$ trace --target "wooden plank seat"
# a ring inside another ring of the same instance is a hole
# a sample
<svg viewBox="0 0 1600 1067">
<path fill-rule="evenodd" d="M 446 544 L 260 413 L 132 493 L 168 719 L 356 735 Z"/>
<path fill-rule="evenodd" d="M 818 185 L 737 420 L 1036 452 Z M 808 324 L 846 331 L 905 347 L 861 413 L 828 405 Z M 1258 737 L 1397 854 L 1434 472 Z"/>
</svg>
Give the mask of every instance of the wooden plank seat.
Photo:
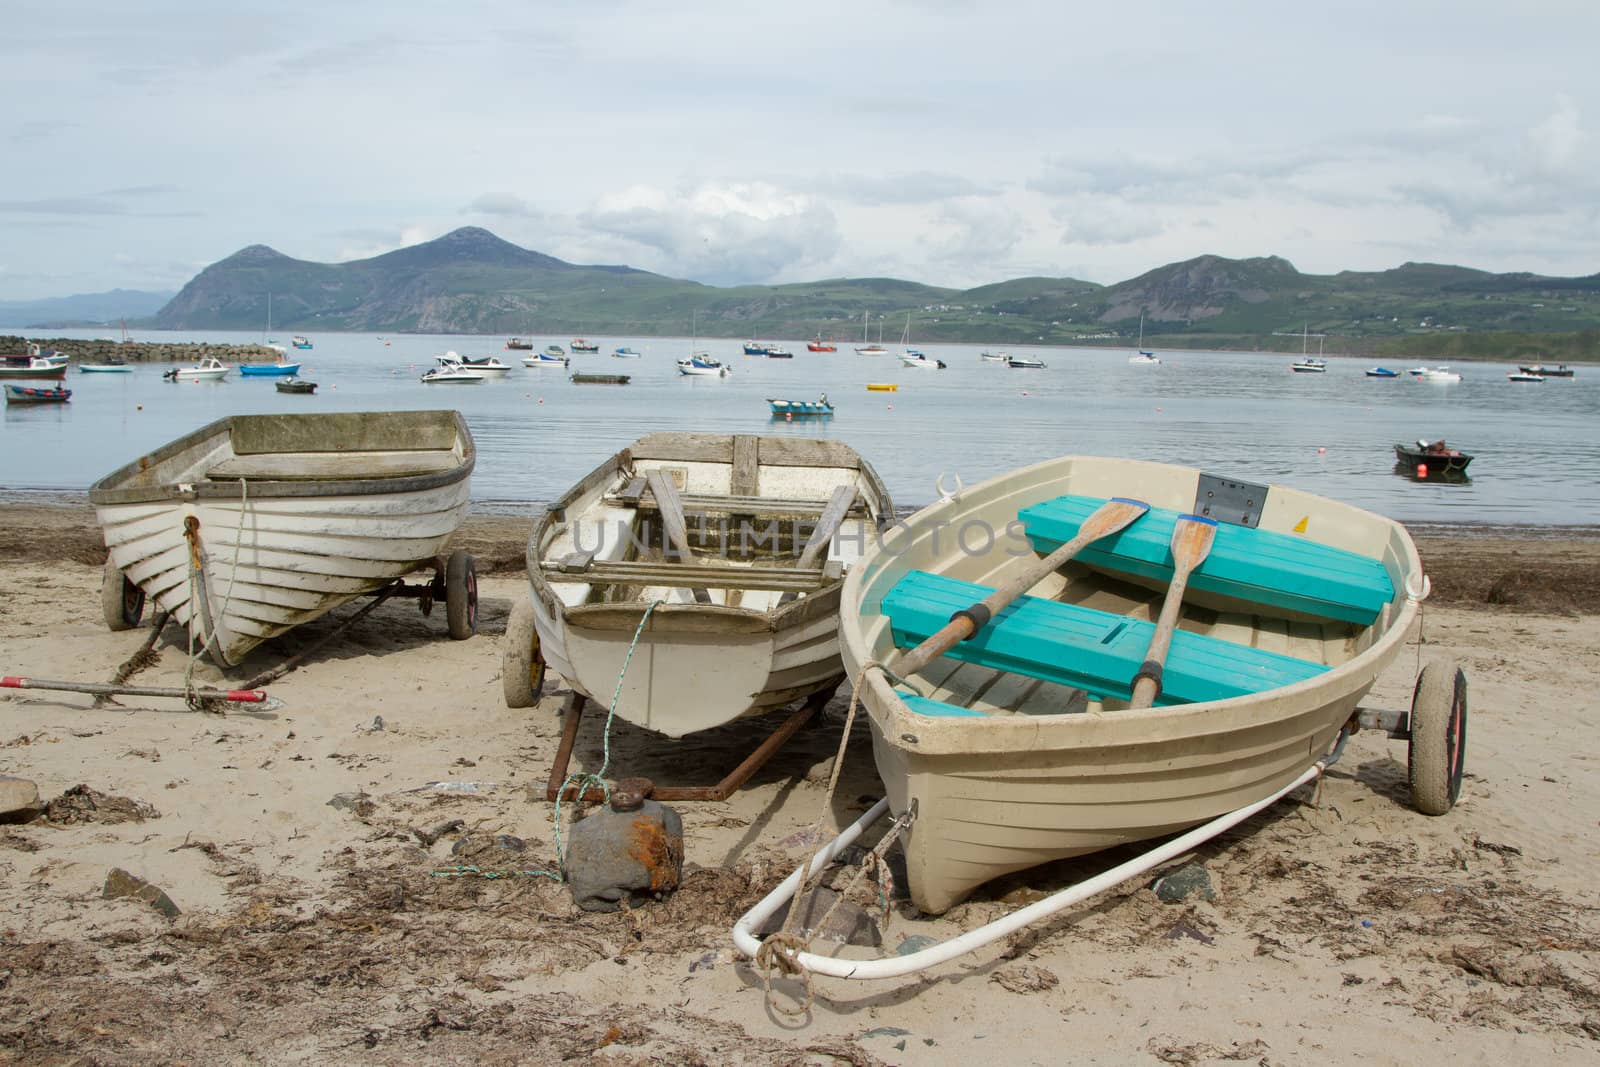
<svg viewBox="0 0 1600 1067">
<path fill-rule="evenodd" d="M 1144 658 L 1154 627 L 1150 622 L 1041 598 L 1022 596 L 1001 611 L 971 639 L 957 644 L 946 655 L 954 659 L 1083 689 L 1097 698 L 1130 698 L 1132 681 Z M 1165 665 L 1158 704 L 1167 705 L 1227 699 L 1296 683 L 1328 671 L 1327 666 L 1181 630 L 1175 633 Z M 895 646 L 910 649 L 947 624 L 952 614 L 981 600 L 993 591 L 990 587 L 914 570 L 902 578 L 882 600 L 882 611 L 890 620 Z"/>
<path fill-rule="evenodd" d="M 597 585 L 667 586 L 677 588 L 711 588 L 813 592 L 842 577 L 842 567 L 836 562 L 813 568 L 754 566 L 727 566 L 667 561 L 599 561 L 586 553 L 575 553 L 562 559 L 542 562 L 541 567 L 550 582 L 579 582 Z"/>
<path fill-rule="evenodd" d="M 463 460 L 451 450 L 395 450 L 379 452 L 284 452 L 237 455 L 214 464 L 206 472 L 207 479 L 221 481 L 243 479 L 282 480 L 350 480 L 372 478 L 397 478 L 441 473 L 456 469 Z"/>
<path fill-rule="evenodd" d="M 679 493 L 679 500 L 686 513 L 717 515 L 748 515 L 779 519 L 816 519 L 821 517 L 831 502 L 761 496 Z M 634 488 L 631 483 L 616 493 L 607 495 L 605 502 L 609 504 L 633 506 L 642 511 L 658 510 L 656 499 L 647 492 L 629 492 Z M 858 496 L 847 512 L 847 517 L 865 517 L 869 514 L 862 498 Z"/>
<path fill-rule="evenodd" d="M 1190 576 L 1189 589 L 1204 590 L 1317 617 L 1370 625 L 1394 596 L 1394 585 L 1380 560 L 1290 535 L 1224 523 L 1218 525 L 1212 549 Z M 1170 541 L 1179 512 L 1152 507 L 1140 520 L 1084 549 L 1076 557 L 1081 563 L 1169 583 L 1173 574 Z M 1071 539 L 1088 516 L 1106 501 L 1100 498 L 1066 495 L 1020 510 L 1018 516 L 1035 550 L 1046 555 Z"/>
</svg>

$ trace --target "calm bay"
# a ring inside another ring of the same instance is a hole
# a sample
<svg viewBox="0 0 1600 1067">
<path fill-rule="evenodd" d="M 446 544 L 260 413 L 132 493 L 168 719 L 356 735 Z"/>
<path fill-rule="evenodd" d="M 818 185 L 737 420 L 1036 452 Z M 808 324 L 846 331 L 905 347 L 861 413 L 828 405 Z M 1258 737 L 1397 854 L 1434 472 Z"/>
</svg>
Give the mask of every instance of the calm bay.
<svg viewBox="0 0 1600 1067">
<path fill-rule="evenodd" d="M 1516 363 L 1459 363 L 1460 383 L 1437 384 L 1402 378 L 1367 379 L 1368 361 L 1329 355 L 1324 374 L 1291 373 L 1295 353 L 1160 352 L 1160 366 L 1129 365 L 1130 349 L 1010 348 L 1012 355 L 1041 358 L 1045 369 L 1025 370 L 979 361 L 977 345 L 917 345 L 946 370 L 904 368 L 896 356 L 862 357 L 844 340 L 836 353 L 810 353 L 803 342 L 784 342 L 794 359 L 745 356 L 738 341 L 700 339 L 694 345 L 731 366 L 729 378 L 680 377 L 673 363 L 690 352 L 690 339 L 597 337 L 599 354 L 572 354 L 570 372 L 632 375 L 629 386 L 575 385 L 560 367 L 525 368 L 501 337 L 325 334 L 313 336 L 314 350 L 289 352 L 319 389 L 312 397 L 279 394 L 270 377 L 241 377 L 235 369 L 223 382 L 167 382 L 160 364 L 139 364 L 128 374 L 67 373 L 70 404 L 7 406 L 0 422 L 0 487 L 14 494 L 76 493 L 116 467 L 214 419 L 246 413 L 453 408 L 464 412 L 480 450 L 472 494 L 480 510 L 515 512 L 558 495 L 592 467 L 643 433 L 666 430 L 815 436 L 844 440 L 874 464 L 902 509 L 934 500 L 938 478 L 969 484 L 1045 458 L 1072 453 L 1121 456 L 1190 465 L 1244 480 L 1290 484 L 1409 522 L 1549 526 L 1600 525 L 1600 368 L 1579 367 L 1576 377 L 1523 385 L 1506 381 Z M 1418 482 L 1396 471 L 1393 443 L 1438 438 L 1475 455 L 1469 482 Z M 471 385 L 424 385 L 418 379 L 437 357 L 451 350 L 470 357 L 494 355 L 513 367 L 506 377 Z M 815 400 L 823 393 L 836 407 L 832 419 L 773 419 L 766 398 Z M 139 332 L 140 341 L 259 344 L 259 335 L 226 331 Z M 101 337 L 105 331 L 0 330 L 34 337 Z M 609 357 L 620 344 L 644 353 L 637 361 Z M 896 383 L 896 392 L 868 392 L 867 383 Z M 570 339 L 538 337 L 537 348 Z"/>
</svg>

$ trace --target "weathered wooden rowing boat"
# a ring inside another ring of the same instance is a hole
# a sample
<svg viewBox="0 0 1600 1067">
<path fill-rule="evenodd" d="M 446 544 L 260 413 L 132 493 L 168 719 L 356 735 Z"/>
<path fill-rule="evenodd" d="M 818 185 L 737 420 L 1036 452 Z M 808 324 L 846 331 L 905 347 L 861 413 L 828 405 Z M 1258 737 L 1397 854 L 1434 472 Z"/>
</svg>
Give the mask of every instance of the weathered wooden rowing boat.
<svg viewBox="0 0 1600 1067">
<path fill-rule="evenodd" d="M 438 559 L 465 514 L 476 450 L 465 420 L 454 410 L 233 416 L 219 420 L 169 443 L 102 478 L 89 489 L 109 553 L 104 596 L 107 624 L 118 630 L 137 623 L 141 593 L 184 624 L 217 664 L 231 667 L 257 645 Z M 451 635 L 469 637 L 474 623 L 476 586 L 471 557 L 459 551 L 442 564 L 433 588 L 445 602 Z"/>
<path fill-rule="evenodd" d="M 992 878 L 1049 861 L 1176 832 L 1273 795 L 1325 755 L 1378 675 L 1399 651 L 1425 589 L 1418 553 L 1404 528 L 1392 520 L 1298 490 L 1214 478 L 1185 467 L 1105 458 L 1067 457 L 1024 468 L 960 492 L 907 519 L 910 530 L 870 549 L 845 580 L 839 629 L 843 658 L 870 716 L 876 761 L 893 813 L 916 812 L 905 841 L 911 899 L 924 912 L 941 913 Z M 1179 512 L 1197 512 L 1217 521 L 1214 545 L 1188 578 L 1177 630 L 1154 675 L 1160 694 L 1154 706 L 1136 706 L 1134 681 L 1151 673 L 1153 624 L 1174 571 L 1178 524 L 1201 522 Z M 1131 497 L 1153 506 L 1123 530 L 1098 540 L 991 615 L 974 606 L 1010 581 L 1029 582 L 1042 557 L 1072 540 L 1097 507 L 1113 497 Z M 968 610 L 977 632 L 918 671 L 906 652 Z M 1452 803 L 1461 778 L 1458 762 L 1445 771 Z"/>
<path fill-rule="evenodd" d="M 785 437 L 660 432 L 642 438 L 586 475 L 535 523 L 526 555 L 532 600 L 516 607 L 508 627 L 505 680 L 507 703 L 524 707 L 536 697 L 541 658 L 580 694 L 608 706 L 622 674 L 617 716 L 674 738 L 773 709 L 837 685 L 844 675 L 837 644 L 837 616 L 842 579 L 893 512 L 889 496 L 874 469 L 853 450 L 837 442 Z"/>
</svg>

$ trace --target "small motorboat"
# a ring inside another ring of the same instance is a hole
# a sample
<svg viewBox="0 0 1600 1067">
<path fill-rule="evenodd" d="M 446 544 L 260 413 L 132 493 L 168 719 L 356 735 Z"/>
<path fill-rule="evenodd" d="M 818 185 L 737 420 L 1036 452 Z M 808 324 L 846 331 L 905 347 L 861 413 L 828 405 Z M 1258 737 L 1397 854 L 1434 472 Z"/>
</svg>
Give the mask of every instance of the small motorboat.
<svg viewBox="0 0 1600 1067">
<path fill-rule="evenodd" d="M 691 357 L 676 361 L 677 369 L 680 375 L 691 376 L 727 377 L 731 372 L 727 366 L 703 353 L 699 353 Z"/>
<path fill-rule="evenodd" d="M 765 354 L 767 358 L 776 359 L 793 359 L 793 353 L 785 347 L 775 345 L 768 345 Z"/>
<path fill-rule="evenodd" d="M 986 350 L 980 352 L 978 357 L 981 362 L 986 362 L 1000 364 L 1007 363 L 1010 357 L 1005 351 L 991 352 Z"/>
<path fill-rule="evenodd" d="M 888 349 L 880 344 L 873 343 L 862 346 L 856 347 L 855 351 L 858 355 L 867 356 L 882 356 L 888 354 Z"/>
<path fill-rule="evenodd" d="M 517 337 L 511 337 L 506 343 L 504 347 L 509 350 L 533 350 L 534 346 L 533 342 Z"/>
<path fill-rule="evenodd" d="M 871 466 L 854 450 L 837 441 L 791 437 L 657 432 L 638 439 L 588 474 L 536 518 L 525 555 L 531 595 L 514 606 L 506 628 L 503 682 L 508 706 L 530 707 L 537 698 L 543 659 L 580 696 L 615 705 L 616 717 L 675 739 L 833 691 L 843 676 L 838 647 L 838 597 L 843 577 L 894 514 L 888 492 Z"/>
<path fill-rule="evenodd" d="M 291 340 L 292 347 L 301 350 L 310 350 L 314 347 L 311 341 L 306 337 L 302 335 L 294 335 Z"/>
<path fill-rule="evenodd" d="M 114 356 L 101 361 L 92 363 L 80 363 L 78 367 L 80 373 L 131 373 L 132 365 L 121 357 Z"/>
<path fill-rule="evenodd" d="M 458 363 L 442 364 L 440 366 L 429 370 L 420 377 L 423 384 L 469 384 L 480 383 L 485 380 L 485 375 L 480 371 L 467 368 Z"/>
<path fill-rule="evenodd" d="M 16 385 L 7 383 L 4 387 L 6 404 L 62 403 L 69 400 L 73 391 L 59 386 L 43 387 Z"/>
<path fill-rule="evenodd" d="M 1296 373 L 1325 373 L 1327 369 L 1326 361 L 1317 357 L 1307 357 L 1291 364 L 1291 370 Z"/>
<path fill-rule="evenodd" d="M 101 592 L 106 624 L 116 631 L 137 626 L 146 595 L 187 629 L 196 644 L 220 667 L 233 667 L 257 645 L 363 595 L 381 590 L 444 604 L 451 638 L 466 639 L 475 630 L 477 587 L 472 557 L 463 551 L 442 555 L 467 510 L 476 448 L 460 413 L 440 410 L 229 416 L 177 438 L 98 480 L 89 491 L 109 554 Z M 429 585 L 405 586 L 397 579 L 424 566 L 437 572 Z"/>
<path fill-rule="evenodd" d="M 620 346 L 611 353 L 612 358 L 627 359 L 636 359 L 641 358 L 641 353 L 631 347 L 625 346 Z"/>
<path fill-rule="evenodd" d="M 567 367 L 570 361 L 569 357 L 549 355 L 545 352 L 538 352 L 523 358 L 522 362 L 525 367 L 549 367 L 554 366 Z"/>
<path fill-rule="evenodd" d="M 566 351 L 558 344 L 550 344 L 545 347 L 543 351 L 545 355 L 555 358 L 565 358 L 567 355 Z"/>
<path fill-rule="evenodd" d="M 1545 375 L 1529 372 L 1525 370 L 1519 370 L 1519 371 L 1508 373 L 1508 381 L 1515 383 L 1543 383 L 1546 379 Z"/>
<path fill-rule="evenodd" d="M 1008 357 L 1006 362 L 1011 369 L 1043 369 L 1047 366 L 1042 360 L 1031 357 Z"/>
<path fill-rule="evenodd" d="M 752 340 L 747 340 L 743 345 L 743 351 L 745 355 L 766 355 L 770 347 L 765 343 Z"/>
<path fill-rule="evenodd" d="M 807 350 L 813 352 L 837 352 L 837 347 L 831 342 L 825 341 L 820 337 L 820 330 L 813 341 L 807 343 Z"/>
<path fill-rule="evenodd" d="M 163 375 L 164 380 L 177 381 L 187 381 L 220 380 L 226 377 L 230 368 L 215 357 L 208 356 L 201 359 L 197 365 L 170 368 Z"/>
<path fill-rule="evenodd" d="M 1423 368 L 1420 373 L 1414 375 L 1417 380 L 1427 382 L 1445 384 L 1462 382 L 1462 376 L 1458 373 L 1452 371 L 1447 367 L 1442 365 L 1434 368 Z"/>
<path fill-rule="evenodd" d="M 292 394 L 314 394 L 318 383 L 294 377 L 281 379 L 274 383 L 277 391 L 281 393 Z"/>
<path fill-rule="evenodd" d="M 1398 443 L 1394 445 L 1397 463 L 1410 468 L 1426 467 L 1429 473 L 1464 472 L 1475 457 L 1450 447 L 1443 439 L 1430 442 L 1419 438 L 1414 444 Z"/>
<path fill-rule="evenodd" d="M 59 361 L 40 355 L 9 357 L 0 365 L 0 377 L 38 379 L 64 379 L 67 365 L 65 360 Z M 38 346 L 31 346 L 36 350 Z"/>
<path fill-rule="evenodd" d="M 600 347 L 598 343 L 590 342 L 583 338 L 573 338 L 569 346 L 572 353 L 597 353 Z"/>
<path fill-rule="evenodd" d="M 295 376 L 300 371 L 301 363 L 276 362 L 267 364 L 239 364 L 239 370 L 242 376 Z"/>
<path fill-rule="evenodd" d="M 931 358 L 927 356 L 919 350 L 911 349 L 905 352 L 899 357 L 902 365 L 919 369 L 932 370 L 938 370 L 947 369 L 944 361 Z"/>
<path fill-rule="evenodd" d="M 509 373 L 510 367 L 492 356 L 472 358 L 459 356 L 453 350 L 435 359 L 442 365 L 447 366 L 453 364 L 477 371 L 487 376 L 501 376 Z"/>
<path fill-rule="evenodd" d="M 807 416 L 812 417 L 832 417 L 834 409 L 824 393 L 815 401 L 809 401 L 768 398 L 771 414 L 775 417 Z"/>
<path fill-rule="evenodd" d="M 1380 366 L 1376 366 L 1365 370 L 1365 376 L 1373 378 L 1399 378 L 1399 373 L 1391 369 Z"/>
<path fill-rule="evenodd" d="M 1419 366 L 1417 367 L 1409 368 L 1406 373 L 1412 377 L 1420 377 L 1428 372 L 1428 368 L 1425 366 Z"/>
<path fill-rule="evenodd" d="M 1574 370 L 1565 364 L 1561 364 L 1551 367 L 1540 364 L 1518 366 L 1521 372 L 1546 377 L 1569 378 L 1574 377 Z"/>
</svg>

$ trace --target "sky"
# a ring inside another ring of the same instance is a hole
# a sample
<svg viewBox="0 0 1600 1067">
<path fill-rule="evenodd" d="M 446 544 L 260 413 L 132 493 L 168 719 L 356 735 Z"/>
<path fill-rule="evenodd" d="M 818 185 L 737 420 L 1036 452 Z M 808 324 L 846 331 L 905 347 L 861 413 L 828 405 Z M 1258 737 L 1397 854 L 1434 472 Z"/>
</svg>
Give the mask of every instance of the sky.
<svg viewBox="0 0 1600 1067">
<path fill-rule="evenodd" d="M 254 243 L 319 263 L 365 258 L 476 224 L 522 246 L 578 264 L 622 264 L 714 285 L 773 284 L 841 277 L 894 277 L 959 289 L 1037 274 L 1112 283 L 1194 255 L 1283 256 L 1305 273 L 1387 269 L 1412 261 L 1570 276 L 1600 273 L 1600 5 L 1591 0 L 1332 0 L 1319 4 L 1175 0 L 1124 3 L 810 0 L 804 3 L 600 0 L 318 2 L 11 0 L 0 7 L 8 61 L 1 66 L 0 301 L 124 289 L 176 290 L 202 268 Z"/>
</svg>

